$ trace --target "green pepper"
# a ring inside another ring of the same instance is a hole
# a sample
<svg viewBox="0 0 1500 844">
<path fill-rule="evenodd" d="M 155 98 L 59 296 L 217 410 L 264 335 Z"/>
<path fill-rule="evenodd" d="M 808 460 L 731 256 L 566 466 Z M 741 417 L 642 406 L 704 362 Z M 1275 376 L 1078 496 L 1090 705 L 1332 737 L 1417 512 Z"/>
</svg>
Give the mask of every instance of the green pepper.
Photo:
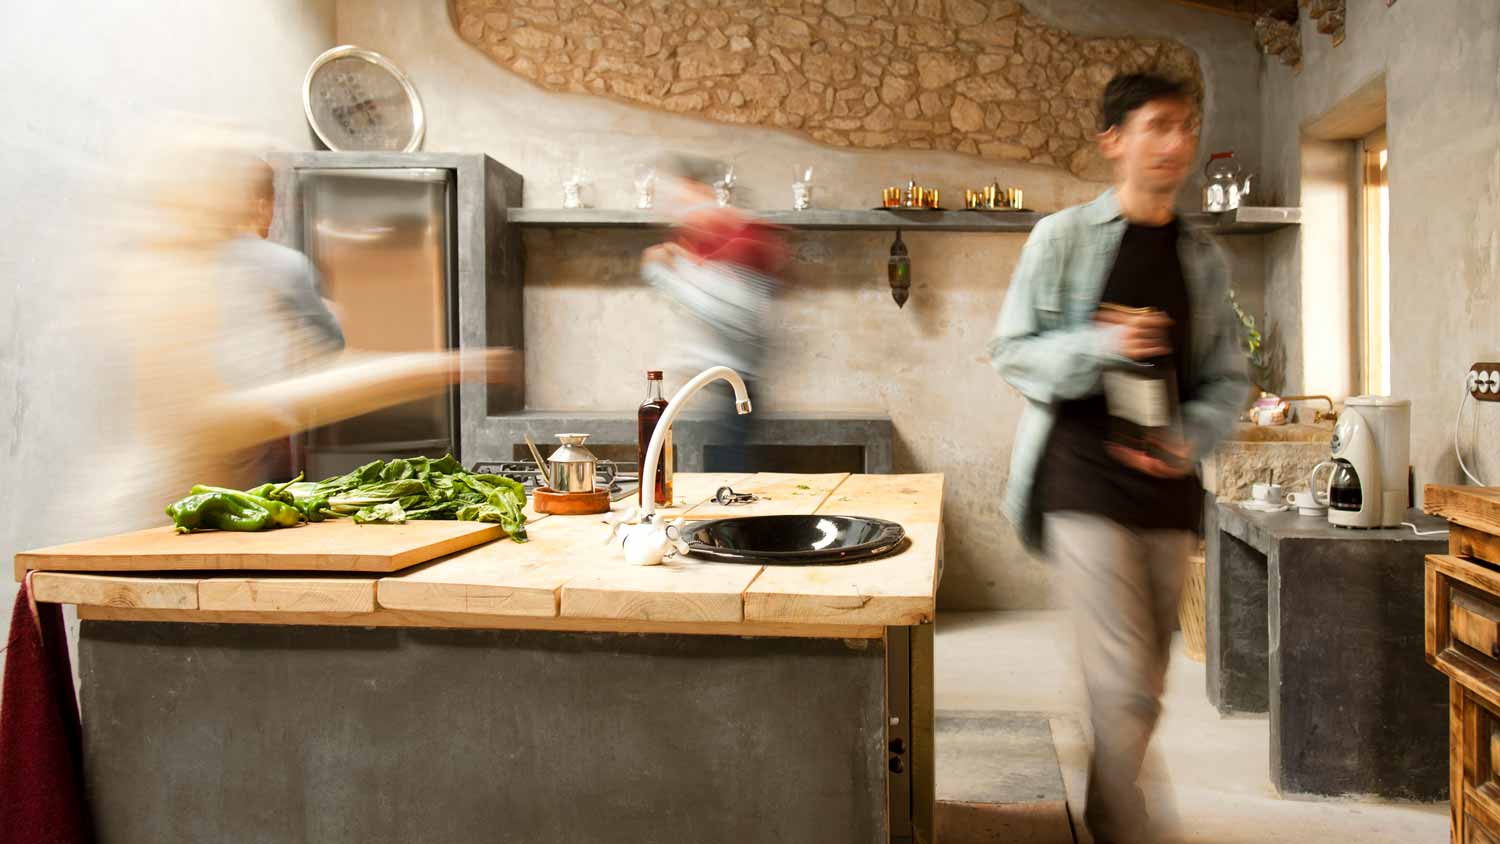
<svg viewBox="0 0 1500 844">
<path fill-rule="evenodd" d="M 204 494 L 217 494 L 235 500 L 236 506 L 245 508 L 256 506 L 265 510 L 270 515 L 264 528 L 290 527 L 298 524 L 304 519 L 300 510 L 291 504 L 265 498 L 241 491 L 213 486 L 197 485 L 190 490 L 193 495 Z M 256 530 L 263 528 L 250 528 Z"/>
<path fill-rule="evenodd" d="M 266 483 L 245 491 L 249 494 L 274 501 L 278 501 L 288 504 L 295 504 L 294 495 L 289 489 L 292 485 L 296 484 L 302 480 L 303 474 L 299 473 L 296 477 L 289 481 L 279 485 L 272 483 Z"/>
<path fill-rule="evenodd" d="M 234 496 L 216 492 L 196 492 L 166 507 L 166 512 L 173 519 L 176 533 L 186 533 L 200 529 L 210 529 L 240 531 L 256 531 L 270 527 L 271 511 L 258 503 L 256 499 L 245 495 Z"/>
<path fill-rule="evenodd" d="M 319 522 L 337 514 L 329 508 L 329 496 L 325 494 L 316 494 L 294 498 L 292 503 L 302 514 L 305 520 L 309 522 Z"/>
</svg>

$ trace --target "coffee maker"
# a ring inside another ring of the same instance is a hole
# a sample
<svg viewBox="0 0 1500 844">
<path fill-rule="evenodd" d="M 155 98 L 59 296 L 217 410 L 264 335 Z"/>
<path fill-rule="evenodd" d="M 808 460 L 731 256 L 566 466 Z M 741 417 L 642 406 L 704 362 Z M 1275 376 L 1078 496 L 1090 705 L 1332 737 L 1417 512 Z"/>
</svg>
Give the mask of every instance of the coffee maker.
<svg viewBox="0 0 1500 844">
<path fill-rule="evenodd" d="M 1316 498 L 1327 504 L 1329 522 L 1338 526 L 1356 528 L 1398 527 L 1410 505 L 1408 484 L 1409 460 L 1410 401 L 1382 396 L 1356 396 L 1348 399 L 1337 420 L 1331 442 L 1332 458 L 1314 468 L 1310 477 L 1311 490 Z M 1317 475 L 1327 466 L 1331 471 L 1325 491 L 1317 487 Z"/>
</svg>

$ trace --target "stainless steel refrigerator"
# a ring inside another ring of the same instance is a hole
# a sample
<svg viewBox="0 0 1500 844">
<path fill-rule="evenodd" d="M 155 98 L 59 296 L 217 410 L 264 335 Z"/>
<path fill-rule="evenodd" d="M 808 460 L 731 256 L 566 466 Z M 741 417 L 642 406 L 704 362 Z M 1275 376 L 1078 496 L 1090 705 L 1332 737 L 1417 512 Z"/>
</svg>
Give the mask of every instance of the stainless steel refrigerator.
<svg viewBox="0 0 1500 844">
<path fill-rule="evenodd" d="M 301 199 L 303 248 L 320 273 L 323 296 L 331 301 L 350 351 L 403 352 L 446 350 L 457 346 L 456 285 L 457 280 L 454 173 L 453 169 L 407 167 L 352 169 L 298 168 L 296 174 Z M 442 394 L 314 428 L 304 437 L 301 468 L 313 479 L 342 473 L 372 460 L 459 452 L 458 389 Z"/>
</svg>

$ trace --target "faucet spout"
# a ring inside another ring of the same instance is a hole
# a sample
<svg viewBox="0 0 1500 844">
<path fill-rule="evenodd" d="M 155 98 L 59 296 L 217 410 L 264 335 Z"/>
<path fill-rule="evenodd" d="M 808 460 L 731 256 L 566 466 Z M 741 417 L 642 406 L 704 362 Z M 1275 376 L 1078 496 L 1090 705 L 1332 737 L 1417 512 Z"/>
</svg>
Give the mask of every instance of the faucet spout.
<svg viewBox="0 0 1500 844">
<path fill-rule="evenodd" d="M 746 386 L 740 375 L 728 367 L 716 366 L 699 373 L 675 393 L 662 413 L 647 448 L 643 463 L 640 467 L 641 501 L 640 518 L 642 522 L 651 521 L 655 510 L 654 481 L 667 434 L 686 401 L 710 383 L 717 380 L 727 381 L 734 391 L 736 411 L 742 416 L 751 412 L 751 403 Z"/>
<path fill-rule="evenodd" d="M 1314 424 L 1327 420 L 1333 420 L 1337 418 L 1337 414 L 1334 400 L 1328 395 L 1295 395 L 1282 397 L 1281 400 L 1289 405 L 1295 403 L 1313 401 L 1321 401 L 1327 403 L 1329 411 L 1325 412 L 1318 410 L 1314 410 Z"/>
</svg>

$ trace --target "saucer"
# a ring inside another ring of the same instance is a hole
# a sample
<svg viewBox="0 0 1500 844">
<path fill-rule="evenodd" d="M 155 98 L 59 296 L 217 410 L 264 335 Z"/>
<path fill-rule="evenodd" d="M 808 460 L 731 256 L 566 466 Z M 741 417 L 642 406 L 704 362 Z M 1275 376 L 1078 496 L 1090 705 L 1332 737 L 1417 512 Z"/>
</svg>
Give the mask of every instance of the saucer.
<svg viewBox="0 0 1500 844">
<path fill-rule="evenodd" d="M 1315 507 L 1297 507 L 1299 516 L 1314 517 L 1325 517 L 1327 513 L 1327 506 L 1317 506 Z"/>
<path fill-rule="evenodd" d="M 1249 511 L 1268 513 L 1277 513 L 1287 511 L 1288 505 L 1284 504 L 1265 502 L 1251 499 L 1240 502 L 1241 508 Z"/>
</svg>

